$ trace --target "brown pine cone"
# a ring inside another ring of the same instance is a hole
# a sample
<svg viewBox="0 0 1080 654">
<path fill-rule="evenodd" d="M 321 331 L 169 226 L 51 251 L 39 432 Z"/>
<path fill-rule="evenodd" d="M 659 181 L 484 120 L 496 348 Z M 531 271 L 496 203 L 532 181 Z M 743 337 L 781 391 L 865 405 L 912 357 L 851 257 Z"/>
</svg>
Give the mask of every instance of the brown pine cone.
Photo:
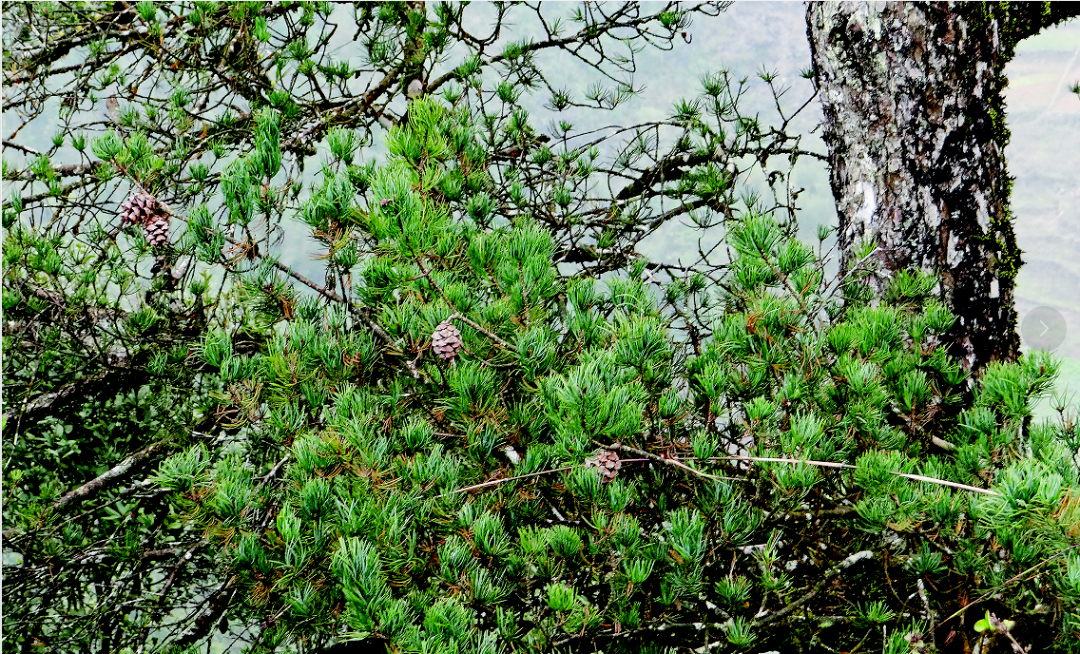
<svg viewBox="0 0 1080 654">
<path fill-rule="evenodd" d="M 585 462 L 585 467 L 597 467 L 605 483 L 613 480 L 621 468 L 621 460 L 619 456 L 616 452 L 609 450 L 599 450 L 593 456 L 588 458 Z"/>
<path fill-rule="evenodd" d="M 144 224 L 143 229 L 147 242 L 154 247 L 164 246 L 169 243 L 170 221 L 167 216 L 156 214 L 150 218 L 148 222 Z"/>
<path fill-rule="evenodd" d="M 125 227 L 135 222 L 135 217 L 134 204 L 136 195 L 131 195 L 120 204 L 119 216 L 121 221 L 121 226 Z"/>
<path fill-rule="evenodd" d="M 445 360 L 452 360 L 458 353 L 462 346 L 462 337 L 460 332 L 449 320 L 445 320 L 438 325 L 432 335 L 432 345 L 434 350 L 439 357 Z"/>
<path fill-rule="evenodd" d="M 169 243 L 170 220 L 163 207 L 155 197 L 147 193 L 139 192 L 133 192 L 120 206 L 119 214 L 122 227 L 133 225 L 140 225 L 149 244 L 155 248 Z"/>
<path fill-rule="evenodd" d="M 156 215 L 164 215 L 163 211 L 155 197 L 147 193 L 135 192 L 121 204 L 119 213 L 122 227 L 133 224 L 145 225 Z"/>
</svg>

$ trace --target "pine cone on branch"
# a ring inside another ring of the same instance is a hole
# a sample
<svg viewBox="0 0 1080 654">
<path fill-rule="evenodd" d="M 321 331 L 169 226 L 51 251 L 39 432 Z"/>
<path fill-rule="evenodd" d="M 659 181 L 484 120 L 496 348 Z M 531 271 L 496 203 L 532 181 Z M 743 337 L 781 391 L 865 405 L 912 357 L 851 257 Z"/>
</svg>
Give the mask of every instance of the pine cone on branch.
<svg viewBox="0 0 1080 654">
<path fill-rule="evenodd" d="M 618 472 L 621 468 L 621 460 L 617 452 L 609 450 L 600 450 L 590 457 L 585 462 L 585 467 L 597 467 L 605 483 L 614 480 Z"/>
<path fill-rule="evenodd" d="M 170 227 L 170 220 L 159 201 L 152 195 L 142 192 L 136 192 L 131 195 L 121 204 L 119 214 L 121 221 L 121 226 L 138 225 L 142 227 L 145 237 L 150 245 L 156 247 L 166 245 L 169 239 Z"/>
<path fill-rule="evenodd" d="M 147 223 L 143 225 L 144 234 L 146 239 L 151 246 L 156 247 L 167 245 L 169 241 L 170 224 L 169 217 L 162 215 L 154 215 Z"/>
<path fill-rule="evenodd" d="M 462 336 L 460 332 L 449 320 L 445 320 L 438 325 L 434 331 L 432 337 L 432 345 L 434 350 L 439 357 L 445 360 L 452 360 L 458 353 L 462 346 Z"/>
<path fill-rule="evenodd" d="M 125 227 L 132 224 L 142 225 L 149 221 L 153 214 L 158 211 L 158 203 L 155 197 L 147 193 L 139 192 L 134 192 L 121 204 L 119 213 L 121 220 L 121 225 Z"/>
</svg>

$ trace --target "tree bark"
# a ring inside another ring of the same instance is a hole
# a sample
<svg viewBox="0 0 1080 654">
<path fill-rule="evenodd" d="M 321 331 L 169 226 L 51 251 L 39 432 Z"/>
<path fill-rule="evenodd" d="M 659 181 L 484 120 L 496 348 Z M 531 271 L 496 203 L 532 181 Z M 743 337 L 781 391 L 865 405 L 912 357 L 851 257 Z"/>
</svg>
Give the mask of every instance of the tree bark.
<svg viewBox="0 0 1080 654">
<path fill-rule="evenodd" d="M 1003 151 L 1010 137 L 1004 121 L 1004 67 L 1019 40 L 1080 12 L 1080 3 L 911 3 L 824 2 L 807 4 L 807 28 L 816 80 L 824 111 L 824 133 L 831 165 L 831 182 L 839 215 L 839 241 L 844 271 L 856 264 L 858 250 L 871 241 L 878 250 L 869 258 L 879 264 L 870 284 L 879 295 L 898 271 L 911 268 L 931 271 L 939 277 L 939 295 L 958 319 L 948 337 L 951 349 L 976 376 L 990 361 L 1016 358 L 1019 346 L 1013 302 L 1015 276 L 1022 261 L 1011 224 L 1009 198 L 1011 183 Z"/>
</svg>

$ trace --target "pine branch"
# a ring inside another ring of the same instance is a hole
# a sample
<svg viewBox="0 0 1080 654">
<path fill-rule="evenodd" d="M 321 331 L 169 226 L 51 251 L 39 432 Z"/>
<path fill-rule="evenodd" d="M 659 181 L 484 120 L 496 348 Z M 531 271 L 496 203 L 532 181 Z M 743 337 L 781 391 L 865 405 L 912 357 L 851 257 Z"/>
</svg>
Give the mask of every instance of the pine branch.
<svg viewBox="0 0 1080 654">
<path fill-rule="evenodd" d="M 267 260 L 277 269 L 309 287 L 332 301 L 345 305 L 353 314 L 361 320 L 382 340 L 389 345 L 393 345 L 393 339 L 381 326 L 364 314 L 367 307 L 357 306 L 340 296 L 333 290 L 320 285 L 273 258 L 268 258 L 258 253 L 253 256 Z M 175 210 L 159 199 L 158 201 L 167 214 L 188 223 L 187 216 Z M 235 246 L 245 248 L 244 244 L 224 234 L 225 240 Z"/>
<path fill-rule="evenodd" d="M 960 609 L 943 620 L 934 627 L 934 631 L 957 616 L 960 616 L 970 608 L 993 596 L 997 595 L 1002 589 L 1021 579 L 1027 575 L 1074 550 L 1080 548 L 1080 542 L 1063 549 L 1050 557 L 1030 567 L 991 589 L 973 601 L 965 605 Z"/>
<path fill-rule="evenodd" d="M 871 550 L 862 550 L 849 556 L 835 566 L 826 571 L 821 579 L 810 592 L 796 600 L 789 603 L 781 609 L 761 619 L 756 618 L 750 625 L 754 627 L 760 627 L 780 620 L 808 602 L 821 592 L 832 579 L 860 561 L 873 558 L 874 554 Z"/>
<path fill-rule="evenodd" d="M 708 460 L 728 460 L 758 462 L 768 462 L 815 465 L 816 466 L 849 469 L 854 469 L 858 467 L 851 464 L 812 460 L 770 457 L 726 456 L 722 457 L 712 457 Z M 890 474 L 918 481 L 941 485 L 986 495 L 1001 496 L 997 491 L 915 474 L 889 471 Z"/>
<path fill-rule="evenodd" d="M 613 451 L 623 451 L 632 453 L 644 458 L 689 472 L 694 475 L 709 479 L 718 480 L 725 480 L 742 481 L 736 478 L 713 475 L 695 469 L 683 463 L 675 458 L 667 458 L 630 446 L 618 443 L 606 445 L 594 440 L 593 443 L 598 446 Z"/>
<path fill-rule="evenodd" d="M 67 493 L 51 506 L 51 510 L 56 511 L 73 502 L 86 500 L 102 490 L 108 482 L 126 475 L 133 467 L 147 459 L 165 450 L 170 444 L 170 440 L 163 440 L 151 444 L 131 455 L 109 470 L 87 483 Z"/>
<path fill-rule="evenodd" d="M 425 278 L 429 281 L 449 307 L 455 310 L 453 317 L 456 317 L 471 327 L 511 352 L 517 352 L 515 347 L 495 334 L 482 327 L 456 310 L 454 305 L 445 294 L 440 285 L 436 283 L 422 262 L 422 258 L 414 255 L 414 259 Z"/>
<path fill-rule="evenodd" d="M 165 450 L 171 442 L 164 439 L 147 446 L 126 458 L 118 464 L 96 478 L 68 492 L 58 500 L 50 507 L 51 511 L 55 512 L 76 501 L 80 502 L 92 497 L 105 488 L 109 483 L 122 477 L 130 472 L 132 468 L 149 458 Z M 3 539 L 12 538 L 15 534 L 15 528 L 3 531 Z"/>
<path fill-rule="evenodd" d="M 450 495 L 456 494 L 493 486 L 512 481 L 530 478 L 542 475 L 571 470 L 580 466 L 569 466 L 560 468 L 545 470 L 518 476 L 498 479 L 462 488 L 442 494 L 436 497 L 444 497 Z"/>
</svg>

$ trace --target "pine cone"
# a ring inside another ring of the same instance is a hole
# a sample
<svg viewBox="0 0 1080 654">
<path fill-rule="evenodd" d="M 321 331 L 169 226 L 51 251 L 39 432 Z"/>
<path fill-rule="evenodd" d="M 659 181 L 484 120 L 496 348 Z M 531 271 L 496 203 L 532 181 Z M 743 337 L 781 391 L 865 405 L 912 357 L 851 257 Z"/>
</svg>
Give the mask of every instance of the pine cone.
<svg viewBox="0 0 1080 654">
<path fill-rule="evenodd" d="M 448 320 L 440 323 L 436 328 L 432 336 L 432 345 L 434 350 L 438 356 L 445 360 L 452 360 L 458 353 L 462 346 L 462 337 L 460 331 Z"/>
<path fill-rule="evenodd" d="M 621 468 L 621 460 L 617 452 L 609 450 L 600 450 L 585 461 L 585 467 L 596 467 L 598 468 L 605 483 L 613 480 Z"/>
<path fill-rule="evenodd" d="M 146 239 L 149 244 L 154 247 L 164 246 L 169 243 L 170 221 L 167 216 L 156 214 L 143 226 L 143 231 Z"/>
<path fill-rule="evenodd" d="M 131 195 L 121 204 L 119 213 L 122 227 L 130 225 L 140 225 L 149 244 L 154 247 L 166 245 L 169 241 L 170 219 L 157 199 L 151 194 L 136 192 Z"/>
<path fill-rule="evenodd" d="M 127 226 L 132 224 L 145 225 L 156 215 L 164 213 L 155 197 L 146 193 L 135 192 L 131 195 L 121 204 L 119 213 L 122 226 Z"/>
</svg>

